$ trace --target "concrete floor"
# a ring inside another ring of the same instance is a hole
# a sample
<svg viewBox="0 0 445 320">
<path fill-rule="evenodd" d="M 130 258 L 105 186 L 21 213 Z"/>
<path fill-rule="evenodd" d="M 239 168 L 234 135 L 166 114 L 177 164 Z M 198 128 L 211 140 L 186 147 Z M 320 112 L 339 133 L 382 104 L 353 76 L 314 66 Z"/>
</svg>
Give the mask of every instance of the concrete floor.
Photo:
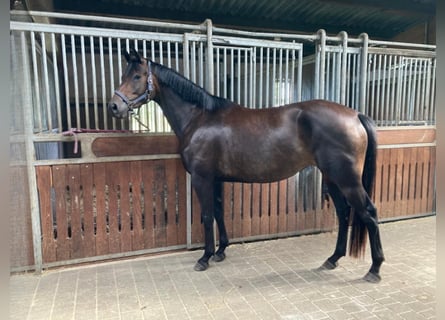
<svg viewBox="0 0 445 320">
<path fill-rule="evenodd" d="M 174 253 L 46 271 L 42 275 L 26 274 L 10 276 L 10 319 L 24 320 L 39 319 L 49 320 L 54 319 L 181 319 L 342 319 L 435 319 L 436 291 L 436 245 L 435 230 L 436 216 L 382 224 L 381 233 L 386 260 L 381 269 L 382 281 L 378 284 L 365 283 L 361 278 L 368 271 L 370 264 L 369 246 L 364 260 L 355 260 L 349 257 L 341 258 L 339 267 L 332 271 L 320 271 L 316 270 L 332 252 L 336 239 L 336 233 L 328 233 L 252 243 L 231 245 L 226 251 L 228 259 L 218 264 L 212 261 L 208 270 L 204 272 L 195 272 L 192 267 L 203 251 L 189 251 Z"/>
</svg>

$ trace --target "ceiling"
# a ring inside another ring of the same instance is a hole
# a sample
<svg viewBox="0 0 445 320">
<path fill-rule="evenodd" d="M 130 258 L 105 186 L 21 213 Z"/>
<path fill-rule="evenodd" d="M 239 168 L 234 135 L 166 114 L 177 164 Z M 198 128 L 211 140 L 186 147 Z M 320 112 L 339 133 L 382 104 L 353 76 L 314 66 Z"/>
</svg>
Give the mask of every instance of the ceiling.
<svg viewBox="0 0 445 320">
<path fill-rule="evenodd" d="M 300 32 L 306 32 L 313 33 L 322 28 L 326 30 L 328 34 L 336 34 L 341 31 L 345 31 L 353 37 L 365 32 L 373 39 L 391 39 L 410 28 L 420 25 L 424 25 L 435 16 L 436 8 L 436 0 L 301 0 L 295 1 L 287 0 L 141 0 L 26 0 L 29 9 L 36 10 L 32 6 L 37 3 L 41 5 L 46 3 L 51 11 L 145 18 L 198 23 L 210 18 L 214 25 L 258 30 Z"/>
</svg>

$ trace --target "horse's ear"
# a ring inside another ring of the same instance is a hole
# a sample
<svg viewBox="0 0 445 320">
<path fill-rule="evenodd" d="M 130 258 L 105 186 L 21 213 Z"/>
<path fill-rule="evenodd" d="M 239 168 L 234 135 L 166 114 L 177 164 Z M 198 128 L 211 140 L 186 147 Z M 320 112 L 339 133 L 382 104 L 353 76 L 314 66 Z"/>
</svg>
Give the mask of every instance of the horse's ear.
<svg viewBox="0 0 445 320">
<path fill-rule="evenodd" d="M 130 61 L 130 54 L 125 50 L 123 50 L 123 53 L 125 58 L 128 64 Z"/>
<path fill-rule="evenodd" d="M 141 63 L 141 58 L 139 54 L 134 48 L 130 48 L 130 59 L 135 62 Z"/>
</svg>

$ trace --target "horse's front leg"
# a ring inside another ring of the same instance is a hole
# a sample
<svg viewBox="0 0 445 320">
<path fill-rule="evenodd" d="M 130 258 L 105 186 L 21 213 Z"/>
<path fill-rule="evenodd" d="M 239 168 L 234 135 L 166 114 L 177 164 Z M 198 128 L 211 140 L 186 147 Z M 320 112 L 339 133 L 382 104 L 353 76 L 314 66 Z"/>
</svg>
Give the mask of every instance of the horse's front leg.
<svg viewBox="0 0 445 320">
<path fill-rule="evenodd" d="M 223 198 L 223 183 L 218 181 L 214 183 L 214 216 L 217 224 L 219 236 L 219 245 L 214 257 L 214 261 L 217 262 L 223 261 L 225 258 L 225 250 L 229 243 L 224 221 Z"/>
<path fill-rule="evenodd" d="M 198 260 L 194 267 L 194 270 L 199 271 L 203 271 L 207 269 L 209 265 L 208 260 L 214 255 L 215 251 L 214 234 L 213 230 L 214 214 L 214 200 L 213 183 L 213 179 L 206 178 L 196 174 L 192 174 L 192 183 L 193 187 L 197 194 L 198 199 L 200 203 L 201 209 L 201 216 L 202 222 L 204 226 L 205 244 L 204 253 L 202 257 Z"/>
</svg>

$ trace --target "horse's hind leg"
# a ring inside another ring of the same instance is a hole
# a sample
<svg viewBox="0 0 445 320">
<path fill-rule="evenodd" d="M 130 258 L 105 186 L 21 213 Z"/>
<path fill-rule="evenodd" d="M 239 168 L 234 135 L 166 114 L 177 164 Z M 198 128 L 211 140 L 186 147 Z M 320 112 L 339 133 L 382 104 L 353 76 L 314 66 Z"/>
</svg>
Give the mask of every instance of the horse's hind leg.
<svg viewBox="0 0 445 320">
<path fill-rule="evenodd" d="M 218 229 L 219 237 L 219 245 L 217 250 L 214 256 L 214 261 L 219 262 L 225 260 L 225 252 L 224 254 L 225 249 L 229 244 L 228 238 L 226 230 L 224 221 L 223 200 L 222 194 L 223 186 L 222 182 L 214 182 L 214 214 Z"/>
<path fill-rule="evenodd" d="M 372 264 L 369 272 L 365 275 L 364 279 L 370 282 L 379 282 L 381 278 L 379 273 L 381 265 L 384 260 L 384 256 L 380 236 L 376 208 L 366 192 L 363 188 L 357 187 L 359 188 L 349 188 L 346 192 L 343 191 L 348 201 L 354 209 L 354 219 L 359 219 L 358 223 L 364 224 L 368 232 L 371 250 Z M 353 221 L 353 229 L 355 223 Z"/>
<path fill-rule="evenodd" d="M 328 258 L 321 267 L 321 269 L 332 269 L 336 268 L 338 264 L 338 260 L 342 257 L 346 255 L 347 240 L 348 232 L 349 219 L 351 208 L 347 202 L 345 198 L 339 189 L 336 185 L 332 183 L 328 183 L 328 187 L 329 193 L 334 203 L 335 208 L 338 219 L 339 226 L 336 246 L 333 255 Z"/>
<path fill-rule="evenodd" d="M 198 197 L 201 208 L 201 216 L 202 222 L 204 226 L 204 233 L 205 243 L 204 254 L 197 262 L 194 267 L 195 271 L 203 271 L 207 269 L 209 265 L 208 260 L 214 255 L 215 251 L 214 234 L 213 230 L 214 214 L 214 192 L 207 192 L 213 189 L 214 183 L 213 179 L 209 178 L 206 178 L 196 174 L 192 174 L 192 185 L 195 190 Z"/>
</svg>

